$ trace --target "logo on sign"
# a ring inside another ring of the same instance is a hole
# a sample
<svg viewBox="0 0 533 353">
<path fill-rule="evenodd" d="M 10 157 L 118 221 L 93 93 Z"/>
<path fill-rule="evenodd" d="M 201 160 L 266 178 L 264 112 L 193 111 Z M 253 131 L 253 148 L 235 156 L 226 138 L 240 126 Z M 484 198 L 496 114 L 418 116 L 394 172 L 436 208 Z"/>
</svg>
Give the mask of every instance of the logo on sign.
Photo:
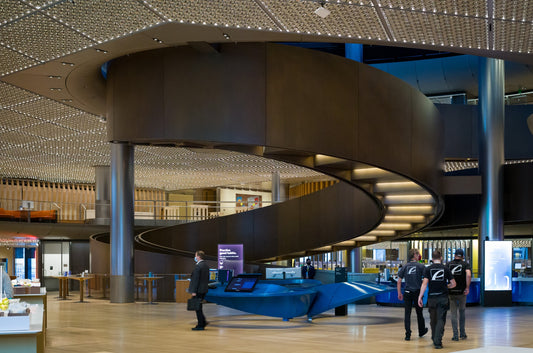
<svg viewBox="0 0 533 353">
<path fill-rule="evenodd" d="M 442 269 L 437 270 L 433 269 L 432 271 L 431 269 L 431 277 L 433 281 L 443 281 L 444 279 L 444 270 Z"/>
</svg>

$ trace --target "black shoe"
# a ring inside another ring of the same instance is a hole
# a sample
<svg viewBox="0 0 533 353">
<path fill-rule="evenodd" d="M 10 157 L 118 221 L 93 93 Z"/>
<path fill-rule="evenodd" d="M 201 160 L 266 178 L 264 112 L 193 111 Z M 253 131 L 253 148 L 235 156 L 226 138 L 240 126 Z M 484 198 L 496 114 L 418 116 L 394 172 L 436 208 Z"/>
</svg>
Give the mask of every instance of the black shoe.
<svg viewBox="0 0 533 353">
<path fill-rule="evenodd" d="M 435 344 L 434 347 L 436 349 L 442 349 L 443 348 L 442 344 Z"/>
<path fill-rule="evenodd" d="M 460 339 L 467 339 L 467 335 L 465 334 L 466 335 L 462 335 L 461 334 Z"/>
<path fill-rule="evenodd" d="M 204 327 L 195 326 L 197 327 L 193 327 L 191 330 L 195 331 L 204 330 Z"/>
<path fill-rule="evenodd" d="M 419 337 L 422 337 L 430 330 L 426 327 L 425 327 L 423 332 L 421 333 L 419 333 Z"/>
<path fill-rule="evenodd" d="M 410 339 L 410 335 L 406 335 L 404 339 L 405 341 L 409 341 Z"/>
<path fill-rule="evenodd" d="M 459 340 L 458 336 L 455 336 L 455 334 L 452 338 L 453 341 L 459 341 Z"/>
</svg>

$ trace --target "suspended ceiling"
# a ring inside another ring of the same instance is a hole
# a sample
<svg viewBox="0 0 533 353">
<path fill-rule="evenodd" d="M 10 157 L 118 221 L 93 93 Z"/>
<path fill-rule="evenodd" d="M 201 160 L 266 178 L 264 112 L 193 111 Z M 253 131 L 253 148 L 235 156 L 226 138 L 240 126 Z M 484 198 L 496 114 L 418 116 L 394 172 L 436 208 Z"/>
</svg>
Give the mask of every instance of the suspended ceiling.
<svg viewBox="0 0 533 353">
<path fill-rule="evenodd" d="M 109 144 L 106 138 L 105 107 L 105 83 L 98 70 L 104 62 L 129 53 L 163 47 L 188 44 L 209 50 L 203 43 L 259 41 L 308 41 L 347 42 L 424 48 L 487 56 L 526 63 L 533 63 L 533 3 L 528 1 L 453 1 L 395 0 L 325 1 L 324 6 L 332 13 L 324 19 L 314 14 L 321 2 L 308 0 L 186 0 L 182 1 L 146 0 L 1 0 L 0 5 L 0 140 L 0 177 L 39 179 L 53 181 L 92 183 L 94 178 L 93 166 L 109 164 Z M 138 187 L 152 187 L 172 190 L 229 185 L 258 185 L 269 181 L 272 171 L 279 171 L 283 182 L 296 183 L 306 180 L 322 180 L 328 178 L 318 173 L 286 164 L 226 151 L 195 150 L 172 147 L 137 146 L 136 151 L 135 182 Z"/>
</svg>

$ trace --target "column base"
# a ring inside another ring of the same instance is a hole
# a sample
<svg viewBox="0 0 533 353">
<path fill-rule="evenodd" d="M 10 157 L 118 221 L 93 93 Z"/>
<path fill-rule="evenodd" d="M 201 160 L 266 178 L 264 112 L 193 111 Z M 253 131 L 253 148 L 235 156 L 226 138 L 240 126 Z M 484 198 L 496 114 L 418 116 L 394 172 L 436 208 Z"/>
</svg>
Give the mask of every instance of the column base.
<svg viewBox="0 0 533 353">
<path fill-rule="evenodd" d="M 111 303 L 134 303 L 134 280 L 133 276 L 111 276 L 110 281 L 110 299 Z"/>
<path fill-rule="evenodd" d="M 507 307 L 512 306 L 512 291 L 484 291 L 484 301 L 483 306 L 488 307 Z"/>
</svg>

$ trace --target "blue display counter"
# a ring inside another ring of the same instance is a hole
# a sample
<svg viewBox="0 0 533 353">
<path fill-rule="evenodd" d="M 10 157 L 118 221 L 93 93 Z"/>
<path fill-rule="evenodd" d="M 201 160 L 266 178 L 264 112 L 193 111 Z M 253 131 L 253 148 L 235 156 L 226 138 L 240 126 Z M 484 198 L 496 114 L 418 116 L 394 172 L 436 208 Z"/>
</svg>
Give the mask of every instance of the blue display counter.
<svg viewBox="0 0 533 353">
<path fill-rule="evenodd" d="M 512 278 L 512 302 L 516 304 L 527 305 L 533 305 L 533 278 Z M 473 278 L 470 287 L 470 291 L 467 297 L 467 304 L 474 305 L 480 303 L 480 278 Z M 403 301 L 398 300 L 396 291 L 392 292 L 382 293 L 376 296 L 376 303 L 383 305 L 403 305 Z M 381 284 L 394 286 L 395 284 L 388 282 L 383 282 L 382 280 Z M 427 294 L 427 290 L 424 297 L 424 302 L 426 303 Z M 402 291 L 403 293 L 404 283 L 402 283 Z"/>
<path fill-rule="evenodd" d="M 533 305 L 533 278 L 512 278 L 512 302 L 517 304 L 528 305 Z"/>
<path fill-rule="evenodd" d="M 305 315 L 310 319 L 314 316 L 337 307 L 393 290 L 393 288 L 368 282 L 342 282 L 323 285 L 318 280 L 296 279 L 288 279 L 286 280 L 260 280 L 250 292 L 228 290 L 225 285 L 210 288 L 206 296 L 207 301 L 239 310 L 255 314 L 282 318 L 286 320 Z"/>
</svg>

